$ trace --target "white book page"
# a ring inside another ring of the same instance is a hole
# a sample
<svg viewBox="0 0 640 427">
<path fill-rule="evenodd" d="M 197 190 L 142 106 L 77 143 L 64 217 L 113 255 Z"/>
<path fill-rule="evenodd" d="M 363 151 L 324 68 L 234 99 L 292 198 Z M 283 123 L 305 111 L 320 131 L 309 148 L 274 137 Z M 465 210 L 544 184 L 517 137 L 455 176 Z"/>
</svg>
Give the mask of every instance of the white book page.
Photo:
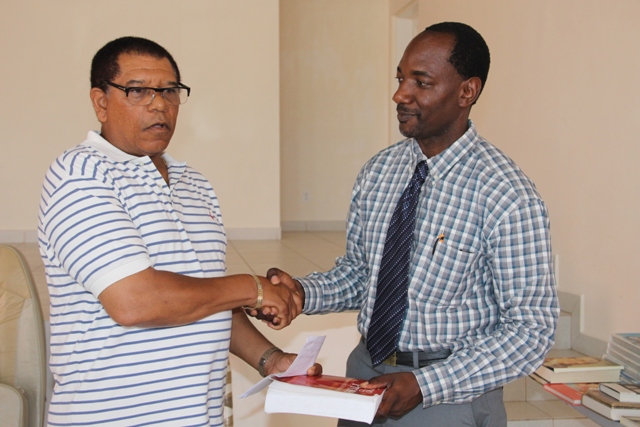
<svg viewBox="0 0 640 427">
<path fill-rule="evenodd" d="M 260 391 L 266 387 L 272 382 L 274 377 L 284 377 L 300 375 L 306 375 L 307 370 L 314 364 L 325 340 L 326 336 L 308 336 L 305 344 L 298 354 L 296 358 L 286 371 L 282 373 L 269 375 L 257 383 L 239 397 L 241 398 L 245 398 Z"/>
</svg>

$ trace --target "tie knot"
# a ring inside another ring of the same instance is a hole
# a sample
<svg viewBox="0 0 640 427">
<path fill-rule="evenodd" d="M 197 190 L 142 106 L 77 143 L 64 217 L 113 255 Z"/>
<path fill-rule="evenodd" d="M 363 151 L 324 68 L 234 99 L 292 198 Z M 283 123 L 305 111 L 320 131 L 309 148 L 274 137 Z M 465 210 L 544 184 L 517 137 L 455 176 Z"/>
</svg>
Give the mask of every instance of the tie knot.
<svg viewBox="0 0 640 427">
<path fill-rule="evenodd" d="M 420 178 L 419 179 L 422 184 L 425 180 L 428 174 L 429 169 L 428 168 L 427 162 L 424 160 L 418 163 L 415 169 L 414 175 L 415 175 Z"/>
</svg>

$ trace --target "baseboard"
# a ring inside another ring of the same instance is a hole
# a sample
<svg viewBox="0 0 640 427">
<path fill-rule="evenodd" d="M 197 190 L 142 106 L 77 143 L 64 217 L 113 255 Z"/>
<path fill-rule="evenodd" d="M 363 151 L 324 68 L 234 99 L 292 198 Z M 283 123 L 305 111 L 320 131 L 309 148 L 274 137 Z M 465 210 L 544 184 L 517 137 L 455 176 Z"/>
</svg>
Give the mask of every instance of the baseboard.
<svg viewBox="0 0 640 427">
<path fill-rule="evenodd" d="M 37 230 L 0 230 L 0 243 L 37 243 L 37 239 L 38 235 Z"/>
<path fill-rule="evenodd" d="M 281 223 L 282 231 L 346 231 L 346 225 L 345 221 L 284 221 Z"/>
<path fill-rule="evenodd" d="M 226 228 L 228 239 L 233 240 L 281 240 L 282 229 L 277 227 L 271 228 Z M 37 230 L 0 230 L 0 243 L 37 243 Z"/>
<path fill-rule="evenodd" d="M 280 240 L 282 236 L 282 229 L 277 227 L 271 228 L 226 228 L 226 231 L 228 240 Z"/>
</svg>

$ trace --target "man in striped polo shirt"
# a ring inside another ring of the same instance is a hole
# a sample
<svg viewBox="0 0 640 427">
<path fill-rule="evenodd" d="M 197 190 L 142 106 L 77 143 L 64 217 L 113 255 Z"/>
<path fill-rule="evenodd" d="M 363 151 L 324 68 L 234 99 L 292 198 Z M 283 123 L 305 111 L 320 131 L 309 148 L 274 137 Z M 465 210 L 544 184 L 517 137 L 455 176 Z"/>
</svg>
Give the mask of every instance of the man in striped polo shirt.
<svg viewBox="0 0 640 427">
<path fill-rule="evenodd" d="M 285 370 L 296 356 L 278 351 L 249 321 L 241 307 L 263 305 L 278 315 L 270 325 L 277 329 L 286 326 L 301 310 L 301 299 L 284 286 L 273 286 L 265 278 L 249 275 L 225 276 L 226 235 L 217 198 L 209 182 L 196 171 L 165 153 L 176 126 L 179 105 L 187 101 L 190 89 L 181 82 L 177 64 L 166 50 L 148 39 L 127 36 L 108 43 L 93 57 L 90 97 L 102 130 L 89 133 L 85 142 L 63 153 L 52 164 L 44 180 L 39 216 L 39 243 L 46 270 L 51 306 L 51 368 L 56 382 L 47 420 L 50 426 L 85 425 L 221 426 L 225 377 L 229 350 L 265 374 Z M 322 370 L 317 364 L 308 372 L 315 375 Z"/>
</svg>

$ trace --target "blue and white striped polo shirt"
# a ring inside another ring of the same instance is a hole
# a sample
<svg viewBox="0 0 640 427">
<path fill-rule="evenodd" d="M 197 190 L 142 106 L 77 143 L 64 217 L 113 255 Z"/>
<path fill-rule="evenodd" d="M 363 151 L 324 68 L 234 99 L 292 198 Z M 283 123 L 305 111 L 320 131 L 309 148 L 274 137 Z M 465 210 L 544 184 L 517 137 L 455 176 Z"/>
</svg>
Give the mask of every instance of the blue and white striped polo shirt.
<svg viewBox="0 0 640 427">
<path fill-rule="evenodd" d="M 121 327 L 110 318 L 97 298 L 104 289 L 118 280 L 150 267 L 195 277 L 215 277 L 225 275 L 226 236 L 216 195 L 207 180 L 199 173 L 165 154 L 164 158 L 169 166 L 170 187 L 166 184 L 149 157 L 134 157 L 119 150 L 94 132 L 90 132 L 85 142 L 65 152 L 53 162 L 44 180 L 39 216 L 39 244 L 45 266 L 51 302 L 51 368 L 54 374 L 55 388 L 48 416 L 49 426 L 84 425 L 125 426 L 134 425 L 207 426 L 222 425 L 222 402 L 231 328 L 231 311 L 225 311 L 185 326 L 162 328 Z"/>
</svg>

